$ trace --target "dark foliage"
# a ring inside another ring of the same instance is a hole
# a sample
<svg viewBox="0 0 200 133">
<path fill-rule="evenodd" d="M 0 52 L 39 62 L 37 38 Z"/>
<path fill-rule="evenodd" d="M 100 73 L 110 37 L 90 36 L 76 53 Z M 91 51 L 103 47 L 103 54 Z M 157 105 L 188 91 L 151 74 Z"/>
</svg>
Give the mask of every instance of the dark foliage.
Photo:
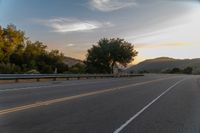
<svg viewBox="0 0 200 133">
<path fill-rule="evenodd" d="M 47 46 L 43 44 L 44 43 L 38 41 L 34 42 L 32 42 L 25 37 L 24 32 L 17 30 L 15 26 L 11 25 L 10 25 L 6 28 L 1 28 L 0 26 L 0 73 L 24 73 L 32 71 L 43 73 L 53 73 L 56 69 L 58 73 L 62 73 L 66 71 L 68 71 L 68 67 L 64 62 L 64 55 L 57 50 L 47 51 Z"/>
<path fill-rule="evenodd" d="M 127 42 L 122 39 L 116 38 L 118 39 L 108 39 L 104 38 L 99 41 L 97 45 L 93 45 L 91 49 L 89 49 L 86 57 L 86 61 L 84 62 L 86 66 L 86 72 L 91 73 L 112 73 L 113 71 L 114 66 L 118 64 L 125 66 L 129 63 L 135 59 L 133 58 L 137 55 L 137 51 L 134 50 L 134 46 L 130 43 Z"/>
</svg>

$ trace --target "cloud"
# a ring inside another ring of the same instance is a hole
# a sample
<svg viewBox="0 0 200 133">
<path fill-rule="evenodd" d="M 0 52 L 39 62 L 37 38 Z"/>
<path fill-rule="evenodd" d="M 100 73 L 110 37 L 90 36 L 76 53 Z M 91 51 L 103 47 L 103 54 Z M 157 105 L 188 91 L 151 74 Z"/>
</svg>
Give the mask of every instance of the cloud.
<svg viewBox="0 0 200 133">
<path fill-rule="evenodd" d="M 74 47 L 76 45 L 72 43 L 70 43 L 65 46 L 67 47 Z"/>
<path fill-rule="evenodd" d="M 157 31 L 155 30 L 151 32 L 143 32 L 143 34 L 137 35 L 135 36 L 131 35 L 126 37 L 126 39 L 130 40 L 130 41 L 142 44 L 160 44 L 162 43 L 164 45 L 163 43 L 180 42 L 185 42 L 191 45 L 194 44 L 198 44 L 198 42 L 200 42 L 199 36 L 198 36 L 200 33 L 200 29 L 198 28 L 200 21 L 200 8 L 195 6 L 188 13 L 183 16 L 170 22 L 172 22 L 173 26 L 165 26 L 165 28 L 161 28 L 158 30 Z M 179 43 L 181 47 L 181 45 L 184 43 Z M 177 44 L 175 45 L 174 43 L 174 46 L 177 46 Z"/>
<path fill-rule="evenodd" d="M 132 5 L 136 5 L 138 4 L 134 1 L 136 0 L 90 0 L 89 5 L 90 3 L 90 6 L 94 9 L 96 9 L 103 12 L 107 12 L 117 10 L 124 8 L 134 6 Z"/>
<path fill-rule="evenodd" d="M 104 22 L 102 23 L 97 21 L 83 20 L 83 21 L 78 19 L 62 18 L 55 18 L 53 19 L 45 20 L 37 19 L 36 22 L 37 22 L 44 25 L 49 27 L 53 29 L 54 32 L 65 33 L 69 32 L 73 32 L 88 31 L 101 28 L 104 27 L 111 26 L 112 24 L 108 22 Z"/>
</svg>

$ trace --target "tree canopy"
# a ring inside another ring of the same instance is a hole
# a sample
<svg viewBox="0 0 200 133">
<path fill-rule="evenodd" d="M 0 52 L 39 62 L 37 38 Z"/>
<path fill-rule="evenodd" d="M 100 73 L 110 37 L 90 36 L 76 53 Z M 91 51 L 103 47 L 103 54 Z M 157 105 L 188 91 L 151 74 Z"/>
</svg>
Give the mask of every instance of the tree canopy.
<svg viewBox="0 0 200 133">
<path fill-rule="evenodd" d="M 25 35 L 24 37 L 24 32 L 20 30 L 17 30 L 15 26 L 13 25 L 8 25 L 7 28 L 2 28 L 0 25 L 0 61 L 8 62 L 9 60 L 10 55 L 12 54 L 16 47 L 18 47 L 20 45 L 24 45 Z"/>
<path fill-rule="evenodd" d="M 128 42 L 123 39 L 117 38 L 116 40 L 115 38 L 111 39 L 104 38 L 100 40 L 99 41 L 97 45 L 93 45 L 92 48 L 87 51 L 86 60 L 85 59 L 86 68 L 86 72 L 91 73 L 113 73 L 113 69 L 115 65 L 121 65 L 125 67 L 127 66 L 127 64 L 133 61 L 135 56 L 137 56 L 138 52 L 135 50 L 134 49 L 134 45 Z"/>
<path fill-rule="evenodd" d="M 66 71 L 68 71 L 68 67 L 64 62 L 64 55 L 57 50 L 47 51 L 47 46 L 43 44 L 44 43 L 38 41 L 34 42 L 30 41 L 25 35 L 23 31 L 19 30 L 13 25 L 9 25 L 5 28 L 0 27 L 0 73 L 23 73 L 32 71 L 33 72 L 32 70 L 36 70 L 40 73 L 53 73 L 56 68 L 58 73 L 62 73 Z"/>
</svg>

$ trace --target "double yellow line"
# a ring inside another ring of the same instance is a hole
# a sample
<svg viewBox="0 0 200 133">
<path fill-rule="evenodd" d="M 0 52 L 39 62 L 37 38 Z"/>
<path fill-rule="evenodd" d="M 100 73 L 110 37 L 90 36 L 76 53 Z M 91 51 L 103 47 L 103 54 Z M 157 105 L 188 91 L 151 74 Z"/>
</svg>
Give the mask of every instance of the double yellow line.
<svg viewBox="0 0 200 133">
<path fill-rule="evenodd" d="M 154 82 L 156 82 L 168 79 L 174 78 L 176 77 L 169 77 L 171 78 L 166 78 L 153 80 L 144 82 L 137 83 L 123 86 L 107 89 L 96 91 L 91 92 L 87 93 L 80 94 L 72 96 L 62 97 L 64 98 L 59 98 L 51 100 L 44 101 L 35 103 L 22 106 L 10 108 L 8 109 L 0 110 L 0 115 L 3 115 L 11 113 L 25 110 L 38 107 L 51 105 L 52 104 L 58 103 L 71 100 L 85 97 L 95 95 L 104 93 L 113 91 L 122 89 L 126 88 L 131 87 L 142 85 Z"/>
</svg>

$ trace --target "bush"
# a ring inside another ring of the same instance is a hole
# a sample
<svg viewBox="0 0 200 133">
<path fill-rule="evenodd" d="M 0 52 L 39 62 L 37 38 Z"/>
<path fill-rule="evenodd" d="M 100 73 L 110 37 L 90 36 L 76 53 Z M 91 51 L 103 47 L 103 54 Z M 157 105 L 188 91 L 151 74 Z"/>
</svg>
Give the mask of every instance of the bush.
<svg viewBox="0 0 200 133">
<path fill-rule="evenodd" d="M 79 73 L 82 74 L 80 73 L 85 73 L 85 65 L 83 64 L 78 63 L 69 68 L 69 72 L 77 74 Z"/>
<path fill-rule="evenodd" d="M 180 71 L 183 71 L 179 68 L 174 68 L 169 72 L 172 74 L 176 74 L 183 73 Z"/>
<path fill-rule="evenodd" d="M 192 73 L 193 74 L 200 75 L 200 68 L 195 68 Z"/>
<path fill-rule="evenodd" d="M 185 67 L 187 68 L 183 69 L 183 73 L 186 74 L 192 74 L 193 70 L 193 68 L 191 67 Z"/>
<path fill-rule="evenodd" d="M 28 71 L 25 73 L 30 74 L 40 74 L 40 72 L 34 69 Z"/>
<path fill-rule="evenodd" d="M 21 71 L 20 67 L 14 64 L 8 63 L 0 63 L 0 73 L 3 74 L 12 74 L 21 73 Z"/>
</svg>

